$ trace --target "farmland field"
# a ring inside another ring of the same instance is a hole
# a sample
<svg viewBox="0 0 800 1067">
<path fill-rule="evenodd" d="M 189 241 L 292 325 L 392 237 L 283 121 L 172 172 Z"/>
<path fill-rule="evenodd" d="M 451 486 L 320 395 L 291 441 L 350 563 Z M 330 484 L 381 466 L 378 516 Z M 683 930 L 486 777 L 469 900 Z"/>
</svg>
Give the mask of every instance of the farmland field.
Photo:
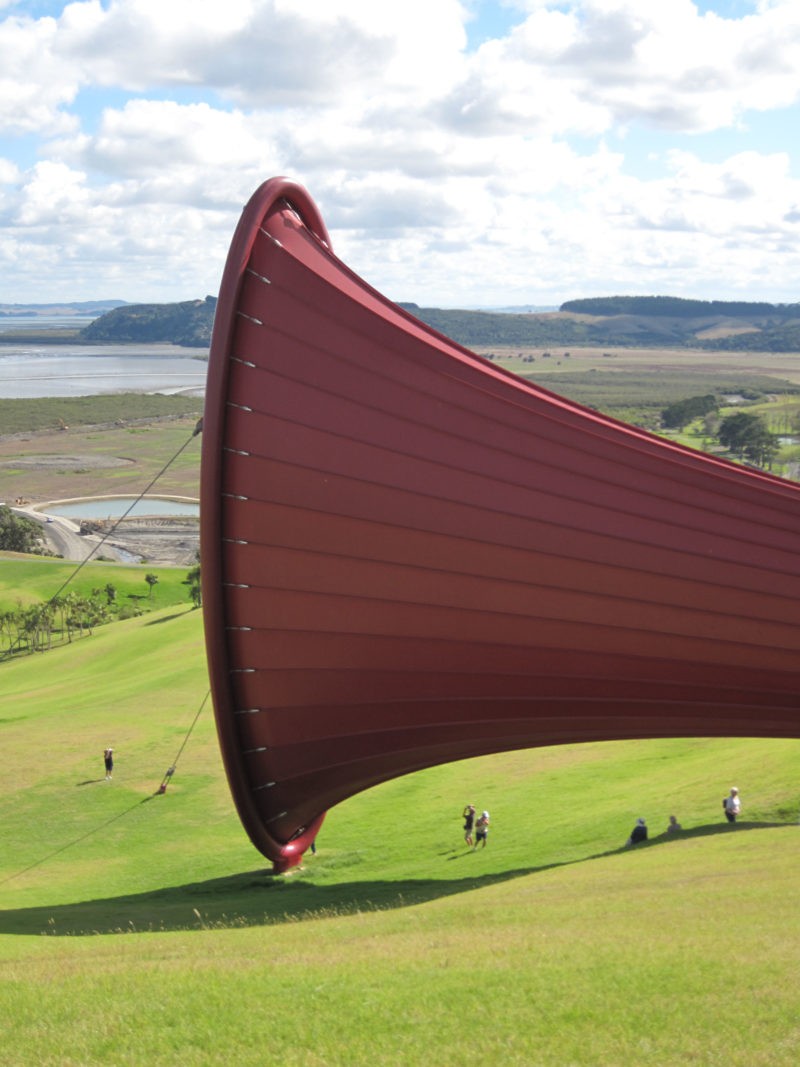
<svg viewBox="0 0 800 1067">
<path fill-rule="evenodd" d="M 476 349 L 482 355 L 494 354 L 497 363 L 525 376 L 535 371 L 535 376 L 556 374 L 568 376 L 593 371 L 597 373 L 617 374 L 621 372 L 682 378 L 688 384 L 700 380 L 735 379 L 747 376 L 784 380 L 800 387 L 800 353 L 713 352 L 696 349 L 612 348 L 572 348 L 566 358 L 564 348 L 502 349 L 496 347 Z M 534 367 L 524 361 L 527 356 L 533 357 Z M 549 351 L 549 358 L 543 355 Z"/>
<path fill-rule="evenodd" d="M 64 400 L 0 401 L 0 499 L 26 498 L 35 501 L 107 494 L 136 494 L 187 439 L 202 411 L 202 401 L 170 397 L 138 397 L 133 409 L 131 397 L 78 398 L 65 410 Z M 618 418 L 655 429 L 659 410 L 677 399 L 713 392 L 737 394 L 747 389 L 769 398 L 783 396 L 800 410 L 800 354 L 715 352 L 663 349 L 574 349 L 565 357 L 563 350 L 524 350 L 494 349 L 479 351 L 491 355 L 495 364 L 565 396 Z M 199 495 L 199 437 L 165 475 L 158 492 L 193 497 Z M 58 429 L 66 410 L 70 428 Z M 92 420 L 92 401 L 97 402 L 97 423 Z M 175 413 L 161 411 L 165 404 Z M 108 466 L 109 457 L 120 461 Z"/>
<path fill-rule="evenodd" d="M 76 426 L 65 430 L 43 430 L 0 437 L 0 499 L 11 501 L 20 498 L 34 502 L 99 495 L 137 496 L 192 436 L 198 415 L 164 419 L 156 415 L 127 425 Z M 190 444 L 158 482 L 156 493 L 196 498 L 199 493 L 200 437 Z"/>
</svg>

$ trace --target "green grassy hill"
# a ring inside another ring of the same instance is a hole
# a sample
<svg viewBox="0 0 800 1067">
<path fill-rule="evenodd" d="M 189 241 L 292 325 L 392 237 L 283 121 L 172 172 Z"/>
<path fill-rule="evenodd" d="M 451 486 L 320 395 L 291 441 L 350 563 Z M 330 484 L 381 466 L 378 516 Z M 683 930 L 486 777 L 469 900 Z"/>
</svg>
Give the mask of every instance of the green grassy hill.
<svg viewBox="0 0 800 1067">
<path fill-rule="evenodd" d="M 13 609 L 18 603 L 27 604 L 48 601 L 62 585 L 68 590 L 87 597 L 95 589 L 103 590 L 106 585 L 114 585 L 119 601 L 132 600 L 146 602 L 145 606 L 174 606 L 187 607 L 189 596 L 186 575 L 189 568 L 167 568 L 120 564 L 93 559 L 79 569 L 77 563 L 19 553 L 0 552 L 0 612 Z M 145 579 L 145 574 L 153 572 L 158 578 L 158 584 L 151 590 Z"/>
<path fill-rule="evenodd" d="M 800 897 L 797 873 L 798 743 L 761 740 L 685 740 L 576 745 L 500 755 L 452 764 L 387 783 L 333 808 L 302 871 L 274 879 L 240 827 L 224 779 L 208 702 L 201 613 L 176 605 L 101 629 L 74 646 L 0 665 L 0 1001 L 4 1063 L 14 1065 L 146 1064 L 172 1058 L 184 1065 L 512 1064 L 788 1067 L 800 1054 L 796 974 Z M 460 810 L 468 800 L 493 813 L 489 846 L 473 854 L 462 845 Z M 721 820 L 721 798 L 733 782 L 742 790 L 745 817 L 734 830 Z M 648 820 L 653 840 L 634 851 L 620 847 L 640 814 Z M 202 709 L 165 795 L 155 791 Z M 103 781 L 102 750 L 109 743 L 117 750 L 113 782 Z M 663 833 L 671 812 L 685 829 L 675 840 Z"/>
</svg>

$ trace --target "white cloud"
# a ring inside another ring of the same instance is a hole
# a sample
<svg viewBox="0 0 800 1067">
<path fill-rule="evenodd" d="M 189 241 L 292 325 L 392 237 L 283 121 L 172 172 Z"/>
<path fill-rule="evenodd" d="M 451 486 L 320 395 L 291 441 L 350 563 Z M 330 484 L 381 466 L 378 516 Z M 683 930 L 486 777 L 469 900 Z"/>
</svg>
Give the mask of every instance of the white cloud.
<svg viewBox="0 0 800 1067">
<path fill-rule="evenodd" d="M 63 131 L 76 128 L 76 120 L 64 112 L 63 108 L 74 100 L 78 86 L 77 72 L 64 70 L 62 65 L 52 57 L 52 48 L 57 32 L 55 23 L 51 18 L 33 21 L 11 16 L 0 22 L 0 132 L 16 134 Z"/>
<path fill-rule="evenodd" d="M 96 134 L 75 144 L 78 156 L 101 173 L 134 177 L 180 170 L 187 167 L 224 167 L 229 169 L 257 165 L 267 166 L 276 159 L 263 124 L 239 111 L 229 112 L 215 110 L 205 103 L 184 105 L 169 101 L 136 99 L 128 102 L 121 110 L 107 109 L 103 114 Z M 71 152 L 70 142 L 62 142 L 62 151 Z"/>
<path fill-rule="evenodd" d="M 306 185 L 322 209 L 337 251 L 388 295 L 420 302 L 550 302 L 593 291 L 651 288 L 651 278 L 685 293 L 722 284 L 719 263 L 730 267 L 729 286 L 789 290 L 800 266 L 796 240 L 800 205 L 795 149 L 758 151 L 744 139 L 706 155 L 703 133 L 728 129 L 739 138 L 762 112 L 794 106 L 800 96 L 800 24 L 795 3 L 760 3 L 746 19 L 701 15 L 691 0 L 520 0 L 513 30 L 469 53 L 464 27 L 477 0 L 408 0 L 401 5 L 349 0 L 75 0 L 56 19 L 8 15 L 0 21 L 0 130 L 37 141 L 36 157 L 17 160 L 4 142 L 0 171 L 3 256 L 21 258 L 14 284 L 39 284 L 56 263 L 70 264 L 69 278 L 100 296 L 117 277 L 129 282 L 116 293 L 130 299 L 182 299 L 214 291 L 240 207 L 264 178 L 283 173 Z M 643 129 L 662 138 L 646 172 L 637 171 L 631 147 Z"/>
<path fill-rule="evenodd" d="M 0 158 L 0 185 L 12 185 L 17 183 L 20 178 L 20 172 L 18 166 L 11 160 Z"/>
<path fill-rule="evenodd" d="M 25 182 L 19 202 L 16 220 L 18 224 L 33 228 L 44 226 L 51 227 L 56 223 L 62 225 L 83 215 L 88 201 L 88 195 L 85 186 L 85 175 L 59 163 L 43 162 L 35 166 Z"/>
<path fill-rule="evenodd" d="M 774 6 L 757 16 L 725 21 L 712 13 L 701 15 L 692 0 L 584 0 L 580 5 L 536 4 L 531 14 L 505 40 L 483 47 L 473 61 L 469 81 L 453 88 L 451 98 L 472 97 L 479 116 L 481 100 L 487 101 L 498 127 L 523 129 L 532 122 L 555 132 L 597 132 L 634 122 L 685 132 L 707 131 L 731 125 L 749 110 L 784 106 L 800 100 L 800 21 L 788 5 Z"/>
<path fill-rule="evenodd" d="M 330 95 L 355 95 L 390 86 L 413 89 L 424 70 L 428 86 L 444 82 L 464 45 L 463 12 L 457 0 L 407 0 L 401 5 L 384 5 L 354 0 L 336 0 L 335 4 L 309 0 L 299 5 L 291 0 L 128 0 L 114 0 L 106 11 L 96 1 L 69 5 L 60 21 L 57 53 L 80 66 L 98 84 L 143 91 L 154 84 L 166 86 L 204 86 L 243 105 L 270 106 L 302 103 L 324 105 Z"/>
</svg>

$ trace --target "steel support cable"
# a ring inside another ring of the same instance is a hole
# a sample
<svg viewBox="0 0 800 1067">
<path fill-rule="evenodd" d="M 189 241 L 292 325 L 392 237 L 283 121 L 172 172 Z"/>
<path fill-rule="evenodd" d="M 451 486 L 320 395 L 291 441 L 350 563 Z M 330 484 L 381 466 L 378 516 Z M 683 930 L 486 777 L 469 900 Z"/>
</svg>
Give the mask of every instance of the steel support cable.
<svg viewBox="0 0 800 1067">
<path fill-rule="evenodd" d="M 166 790 L 168 784 L 175 772 L 178 761 L 201 714 L 210 695 L 210 690 L 208 690 L 199 707 L 196 714 L 172 763 L 165 773 L 161 783 L 156 794 L 163 794 Z"/>
<path fill-rule="evenodd" d="M 83 842 L 95 834 L 109 826 L 151 799 L 151 796 L 147 796 L 90 830 L 64 845 L 54 850 L 38 860 L 0 880 L 0 886 L 42 865 L 72 847 Z"/>
<path fill-rule="evenodd" d="M 54 850 L 38 860 L 0 880 L 0 886 L 32 870 L 111 825 L 153 797 L 147 796 L 94 828 Z M 191 435 L 153 479 L 88 556 L 75 569 L 47 603 L 51 604 L 74 578 L 83 566 L 101 546 L 121 522 L 185 449 L 194 437 L 202 431 L 202 418 L 197 423 Z M 159 788 L 152 796 L 163 794 L 169 781 L 175 772 L 178 761 L 201 714 L 210 695 L 209 689 L 200 705 L 172 764 L 167 770 Z M 10 648 L 2 658 L 11 654 Z"/>
<path fill-rule="evenodd" d="M 152 479 L 128 507 L 123 514 L 118 517 L 111 527 L 100 539 L 84 559 L 79 563 L 45 604 L 44 607 L 50 607 L 56 601 L 85 565 L 92 559 L 102 546 L 115 532 L 118 527 L 148 492 L 152 488 L 184 451 L 195 437 L 202 431 L 202 418 L 196 424 L 191 434 L 172 457 Z M 15 646 L 11 646 L 1 654 L 3 660 L 14 654 Z M 21 641 L 18 636 L 17 642 Z"/>
<path fill-rule="evenodd" d="M 0 880 L 0 886 L 42 865 L 72 847 L 83 842 L 92 836 L 130 813 L 155 796 L 165 794 L 168 783 L 175 772 L 178 761 L 210 696 L 210 689 L 203 699 L 183 740 L 172 764 L 168 769 L 156 793 L 149 795 L 66 844 L 59 847 L 38 860 Z"/>
</svg>

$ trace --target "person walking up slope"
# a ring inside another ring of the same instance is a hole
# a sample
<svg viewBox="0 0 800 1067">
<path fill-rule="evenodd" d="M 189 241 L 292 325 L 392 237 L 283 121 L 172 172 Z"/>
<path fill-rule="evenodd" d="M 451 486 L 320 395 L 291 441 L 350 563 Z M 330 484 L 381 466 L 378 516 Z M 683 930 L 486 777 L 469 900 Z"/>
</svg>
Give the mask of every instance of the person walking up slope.
<svg viewBox="0 0 800 1067">
<path fill-rule="evenodd" d="M 488 811 L 483 811 L 476 821 L 475 827 L 476 831 L 475 850 L 480 846 L 485 848 L 487 840 L 490 819 Z"/>
<path fill-rule="evenodd" d="M 466 844 L 470 847 L 473 847 L 473 831 L 475 820 L 475 806 L 469 803 L 464 809 L 462 816 L 464 819 L 464 836 Z"/>
<path fill-rule="evenodd" d="M 741 807 L 738 788 L 732 786 L 729 796 L 724 799 L 723 806 L 727 821 L 732 824 L 735 823 L 737 818 L 740 813 Z"/>
</svg>

